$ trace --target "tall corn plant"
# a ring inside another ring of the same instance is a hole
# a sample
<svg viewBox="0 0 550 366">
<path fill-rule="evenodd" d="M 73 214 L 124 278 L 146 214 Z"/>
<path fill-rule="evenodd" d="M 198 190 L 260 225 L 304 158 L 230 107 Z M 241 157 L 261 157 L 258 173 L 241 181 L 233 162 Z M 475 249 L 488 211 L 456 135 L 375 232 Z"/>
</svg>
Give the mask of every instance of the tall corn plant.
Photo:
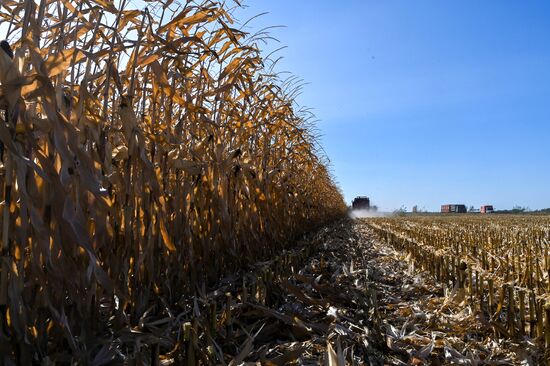
<svg viewBox="0 0 550 366">
<path fill-rule="evenodd" d="M 281 250 L 292 237 L 341 215 L 346 207 L 318 149 L 307 116 L 296 109 L 293 90 L 286 90 L 277 76 L 269 72 L 252 38 L 236 28 L 231 15 L 233 6 L 219 1 L 149 2 L 144 10 L 125 0 L 115 3 L 109 0 L 1 1 L 0 18 L 15 51 L 13 59 L 0 50 L 1 101 L 4 112 L 0 123 L 3 199 L 1 219 L 2 251 L 0 289 L 0 350 L 5 362 L 29 363 L 69 352 L 76 361 L 87 362 L 102 336 L 114 330 L 137 325 L 141 316 L 155 303 L 173 304 L 243 265 Z"/>
</svg>

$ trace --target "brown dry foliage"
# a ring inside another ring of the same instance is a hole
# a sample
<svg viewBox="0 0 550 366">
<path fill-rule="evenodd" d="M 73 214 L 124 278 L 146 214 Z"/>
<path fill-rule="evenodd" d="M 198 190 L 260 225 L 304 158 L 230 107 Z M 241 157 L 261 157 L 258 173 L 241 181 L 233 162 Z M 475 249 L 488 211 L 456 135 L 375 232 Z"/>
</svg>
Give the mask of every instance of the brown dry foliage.
<svg viewBox="0 0 550 366">
<path fill-rule="evenodd" d="M 294 236 L 340 216 L 346 209 L 315 140 L 309 115 L 296 107 L 293 88 L 267 69 L 253 38 L 235 28 L 231 5 L 217 1 L 151 2 L 147 9 L 137 9 L 128 1 L 90 0 L 1 1 L 0 20 L 8 29 L 16 54 L 13 61 L 0 51 L 0 74 L 4 120 L 0 125 L 0 140 L 3 144 L 1 184 L 4 192 L 2 211 L 2 269 L 0 349 L 6 363 L 52 360 L 100 364 L 111 330 L 136 327 L 145 313 L 157 304 L 174 304 L 248 263 L 278 253 Z"/>
</svg>

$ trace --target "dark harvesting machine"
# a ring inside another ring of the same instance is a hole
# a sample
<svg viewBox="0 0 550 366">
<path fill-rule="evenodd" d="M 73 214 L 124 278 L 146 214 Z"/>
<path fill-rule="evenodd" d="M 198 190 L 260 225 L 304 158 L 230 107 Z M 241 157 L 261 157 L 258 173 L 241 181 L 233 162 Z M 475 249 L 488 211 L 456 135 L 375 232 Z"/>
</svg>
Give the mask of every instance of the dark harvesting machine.
<svg viewBox="0 0 550 366">
<path fill-rule="evenodd" d="M 352 202 L 352 209 L 355 210 L 370 210 L 371 206 L 370 205 L 370 201 L 369 197 L 363 196 L 357 196 Z"/>
</svg>

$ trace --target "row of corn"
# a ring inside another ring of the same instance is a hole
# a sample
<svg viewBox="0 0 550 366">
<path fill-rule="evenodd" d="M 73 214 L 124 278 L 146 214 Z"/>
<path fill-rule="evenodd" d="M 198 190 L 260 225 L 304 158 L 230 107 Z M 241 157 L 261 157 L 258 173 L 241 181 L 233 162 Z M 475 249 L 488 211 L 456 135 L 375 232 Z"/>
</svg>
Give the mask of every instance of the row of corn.
<svg viewBox="0 0 550 366">
<path fill-rule="evenodd" d="M 495 216 L 487 217 L 479 216 L 420 216 L 404 218 L 378 218 L 369 220 L 369 224 L 380 238 L 410 257 L 415 263 L 442 283 L 464 294 L 464 300 L 474 306 L 486 316 L 494 330 L 496 336 L 511 338 L 518 337 L 529 337 L 550 349 L 550 289 L 549 285 L 550 263 L 550 216 Z"/>
<path fill-rule="evenodd" d="M 97 339 L 108 339 L 113 330 L 138 327 L 144 314 L 177 303 L 200 289 L 212 288 L 225 275 L 252 262 L 275 255 L 300 234 L 344 214 L 345 205 L 317 145 L 310 115 L 293 101 L 300 88 L 295 78 L 283 79 L 273 72 L 274 61 L 262 57 L 257 46 L 270 37 L 264 32 L 248 35 L 232 17 L 240 3 L 209 1 L 150 1 L 141 2 L 101 0 L 13 0 L 0 3 L 0 29 L 5 30 L 11 46 L 0 48 L 1 119 L 0 123 L 1 249 L 0 300 L 0 362 L 31 363 L 57 358 L 85 363 L 96 358 L 103 344 Z"/>
</svg>

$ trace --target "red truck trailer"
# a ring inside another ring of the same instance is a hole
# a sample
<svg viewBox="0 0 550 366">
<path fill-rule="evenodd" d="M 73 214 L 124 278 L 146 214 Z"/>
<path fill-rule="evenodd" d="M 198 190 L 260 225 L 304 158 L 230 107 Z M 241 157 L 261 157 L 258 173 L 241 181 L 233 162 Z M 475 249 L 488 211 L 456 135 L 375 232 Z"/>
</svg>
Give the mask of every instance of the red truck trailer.
<svg viewBox="0 0 550 366">
<path fill-rule="evenodd" d="M 480 213 L 485 214 L 494 213 L 494 209 L 492 205 L 482 205 L 480 208 Z"/>
<path fill-rule="evenodd" d="M 441 206 L 441 213 L 466 213 L 467 211 L 467 209 L 465 205 L 463 204 L 447 204 Z"/>
</svg>

